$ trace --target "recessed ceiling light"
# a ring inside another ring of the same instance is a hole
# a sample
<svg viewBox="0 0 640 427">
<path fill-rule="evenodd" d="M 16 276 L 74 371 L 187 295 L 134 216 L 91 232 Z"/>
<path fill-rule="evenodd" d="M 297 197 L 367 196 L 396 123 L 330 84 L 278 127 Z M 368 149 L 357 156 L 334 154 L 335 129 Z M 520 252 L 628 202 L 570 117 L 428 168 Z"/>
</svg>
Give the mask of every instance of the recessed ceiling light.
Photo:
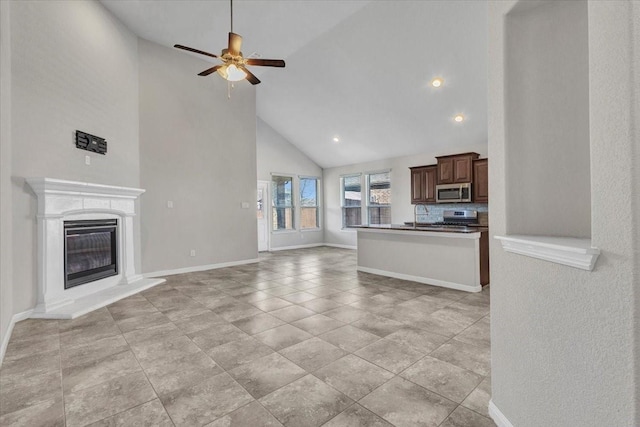
<svg viewBox="0 0 640 427">
<path fill-rule="evenodd" d="M 435 77 L 431 82 L 432 87 L 437 88 L 441 87 L 443 85 L 444 81 L 442 78 L 438 77 Z"/>
<path fill-rule="evenodd" d="M 464 115 L 460 114 L 458 114 L 454 116 L 454 121 L 459 123 L 464 121 L 465 119 Z"/>
<path fill-rule="evenodd" d="M 337 142 L 336 143 L 340 141 L 341 140 L 337 137 L 333 137 L 333 142 Z"/>
</svg>

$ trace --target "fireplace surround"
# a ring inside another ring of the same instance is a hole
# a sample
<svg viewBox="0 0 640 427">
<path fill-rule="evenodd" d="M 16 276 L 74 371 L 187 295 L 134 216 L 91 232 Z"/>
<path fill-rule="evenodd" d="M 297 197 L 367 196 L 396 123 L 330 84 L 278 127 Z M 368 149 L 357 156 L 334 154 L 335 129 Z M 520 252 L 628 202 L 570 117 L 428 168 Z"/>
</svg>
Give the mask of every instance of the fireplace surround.
<svg viewBox="0 0 640 427">
<path fill-rule="evenodd" d="M 136 272 L 136 246 L 138 242 L 134 233 L 134 217 L 136 213 L 136 201 L 145 190 L 141 189 L 62 180 L 50 178 L 27 178 L 26 182 L 31 186 L 38 199 L 37 226 L 38 302 L 31 317 L 67 319 L 76 317 L 163 282 L 163 279 L 145 279 Z M 77 256 L 70 278 L 65 269 L 65 246 L 68 242 L 65 225 L 70 225 L 77 230 L 96 223 L 116 225 L 110 227 L 109 236 L 96 234 L 95 238 L 103 241 L 94 243 L 97 251 L 103 250 L 101 259 L 89 261 Z M 96 274 L 81 285 L 74 274 L 84 269 L 90 270 L 89 277 L 105 267 L 109 271 L 111 263 L 117 265 L 105 275 Z M 116 244 L 106 254 L 103 246 L 108 243 Z M 72 287 L 68 282 L 71 278 Z"/>
</svg>

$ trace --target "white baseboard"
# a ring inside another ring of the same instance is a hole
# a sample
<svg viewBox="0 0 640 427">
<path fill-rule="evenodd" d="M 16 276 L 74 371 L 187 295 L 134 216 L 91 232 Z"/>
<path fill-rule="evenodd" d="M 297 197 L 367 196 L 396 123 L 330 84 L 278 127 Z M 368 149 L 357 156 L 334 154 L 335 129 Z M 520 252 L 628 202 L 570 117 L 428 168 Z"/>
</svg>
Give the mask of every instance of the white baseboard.
<svg viewBox="0 0 640 427">
<path fill-rule="evenodd" d="M 287 250 L 301 249 L 325 246 L 325 244 L 323 243 L 312 243 L 314 244 L 297 245 L 293 246 L 277 247 L 276 248 L 272 247 L 268 250 L 271 252 Z"/>
<path fill-rule="evenodd" d="M 489 414 L 498 427 L 513 427 L 513 425 L 495 405 L 491 399 L 488 406 Z"/>
<path fill-rule="evenodd" d="M 181 268 L 169 270 L 165 270 L 147 273 L 142 274 L 145 278 L 149 278 L 162 277 L 172 275 L 201 271 L 241 265 L 255 263 L 259 262 L 258 258 L 253 259 L 243 260 L 222 263 L 212 264 L 197 266 Z"/>
<path fill-rule="evenodd" d="M 341 244 L 325 243 L 324 246 L 330 247 L 334 247 L 338 248 L 347 249 L 357 250 L 357 246 L 355 245 L 345 245 Z"/>
<path fill-rule="evenodd" d="M 481 285 L 474 286 L 434 279 L 410 275 L 366 267 L 357 266 L 358 271 L 379 275 L 426 284 L 470 292 L 479 292 L 483 289 Z"/>
<path fill-rule="evenodd" d="M 0 367 L 4 358 L 9 341 L 12 334 L 13 329 L 16 323 L 22 320 L 28 319 L 33 312 L 33 308 L 20 313 L 13 315 L 11 319 L 5 335 L 2 341 L 0 349 Z"/>
</svg>

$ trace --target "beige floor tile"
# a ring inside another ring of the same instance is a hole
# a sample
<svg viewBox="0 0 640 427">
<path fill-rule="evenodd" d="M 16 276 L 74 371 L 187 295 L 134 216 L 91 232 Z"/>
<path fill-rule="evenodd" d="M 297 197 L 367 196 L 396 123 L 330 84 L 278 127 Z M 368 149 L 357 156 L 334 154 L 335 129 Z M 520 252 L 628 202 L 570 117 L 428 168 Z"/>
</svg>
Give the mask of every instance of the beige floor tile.
<svg viewBox="0 0 640 427">
<path fill-rule="evenodd" d="M 401 374 L 402 377 L 458 403 L 462 402 L 480 383 L 485 378 L 475 373 L 459 367 L 439 360 L 428 356 L 416 363 Z"/>
<path fill-rule="evenodd" d="M 249 427 L 253 426 L 268 427 L 278 427 L 283 425 L 266 410 L 262 406 L 259 402 L 254 401 L 209 424 L 205 427 L 224 427 L 245 426 Z"/>
<path fill-rule="evenodd" d="M 30 406 L 24 407 L 23 409 L 0 416 L 0 425 L 4 426 L 19 427 L 32 427 L 36 426 L 57 427 L 65 427 L 64 408 L 61 394 L 56 398 L 52 398 Z"/>
<path fill-rule="evenodd" d="M 306 371 L 284 357 L 277 353 L 273 353 L 242 365 L 230 371 L 230 375 L 240 384 L 253 396 L 257 399 L 264 396 L 281 387 L 307 374 Z"/>
<path fill-rule="evenodd" d="M 378 336 L 369 333 L 353 326 L 348 325 L 343 327 L 330 331 L 319 336 L 320 338 L 333 344 L 348 352 L 354 352 L 380 339 Z"/>
<path fill-rule="evenodd" d="M 380 337 L 384 337 L 406 326 L 400 322 L 399 322 L 371 313 L 367 313 L 362 318 L 352 323 L 352 325 L 366 331 L 376 335 Z"/>
<path fill-rule="evenodd" d="M 188 387 L 180 389 L 161 398 L 167 412 L 176 426 L 193 426 L 207 424 L 251 402 L 253 398 L 225 372 L 204 380 Z"/>
<path fill-rule="evenodd" d="M 315 312 L 306 308 L 296 305 L 292 305 L 277 310 L 271 311 L 270 314 L 286 322 L 292 322 L 308 317 L 312 316 L 316 314 Z"/>
<path fill-rule="evenodd" d="M 155 399 L 156 395 L 144 374 L 140 373 L 118 377 L 94 386 L 65 394 L 65 401 L 66 423 L 67 427 L 82 426 L 92 423 Z"/>
<path fill-rule="evenodd" d="M 490 363 L 490 348 L 486 347 L 480 347 L 460 342 L 455 340 L 451 340 L 443 345 L 432 353 L 431 356 L 460 367 L 475 372 L 480 375 L 489 376 L 491 368 Z"/>
<path fill-rule="evenodd" d="M 70 366 L 62 369 L 62 386 L 65 393 L 73 392 L 99 384 L 115 377 L 141 372 L 142 369 L 130 349 L 123 352 L 110 355 L 82 364 Z"/>
<path fill-rule="evenodd" d="M 174 425 L 169 417 L 160 401 L 156 399 L 125 411 L 102 420 L 90 425 L 90 427 L 126 427 L 130 426 L 149 427 L 173 427 Z"/>
<path fill-rule="evenodd" d="M 224 325 L 216 326 L 203 330 L 197 332 L 191 337 L 194 343 L 203 350 L 207 351 L 220 345 L 230 342 L 239 340 L 250 336 L 231 324 Z"/>
<path fill-rule="evenodd" d="M 218 364 L 223 368 L 228 371 L 246 363 L 270 354 L 274 352 L 272 348 L 266 345 L 252 337 L 246 337 L 239 340 L 230 342 L 213 348 L 207 351 L 207 354 Z"/>
<path fill-rule="evenodd" d="M 339 307 L 343 305 L 337 302 L 324 298 L 315 298 L 317 299 L 310 300 L 300 304 L 300 305 L 313 311 L 319 313 L 323 313 L 327 311 L 332 310 Z"/>
<path fill-rule="evenodd" d="M 405 369 L 422 358 L 424 354 L 407 345 L 390 340 L 382 339 L 371 344 L 355 352 L 356 355 L 372 363 L 396 374 L 398 374 Z"/>
<path fill-rule="evenodd" d="M 461 406 L 459 406 L 441 425 L 441 427 L 495 427 L 495 422 Z"/>
<path fill-rule="evenodd" d="M 375 390 L 359 402 L 363 406 L 397 427 L 413 426 L 436 427 L 456 408 L 457 404 L 406 380 L 396 377 Z"/>
<path fill-rule="evenodd" d="M 304 331 L 289 324 L 285 324 L 268 330 L 255 335 L 254 336 L 255 338 L 277 351 L 308 339 L 312 338 L 312 335 Z"/>
<path fill-rule="evenodd" d="M 489 417 L 488 408 L 489 402 L 491 398 L 491 379 L 487 377 L 474 389 L 462 403 L 462 405 L 484 416 Z"/>
<path fill-rule="evenodd" d="M 314 372 L 315 376 L 352 399 L 357 401 L 368 394 L 382 384 L 394 377 L 394 374 L 354 355 L 347 355 Z"/>
<path fill-rule="evenodd" d="M 0 415 L 3 415 L 20 410 L 51 399 L 62 398 L 61 375 L 59 370 L 51 372 L 37 375 L 14 375 L 10 377 L 4 376 L 0 377 Z"/>
<path fill-rule="evenodd" d="M 269 314 L 260 312 L 260 314 L 233 322 L 233 325 L 242 330 L 249 335 L 253 335 L 284 324 L 285 322 Z"/>
<path fill-rule="evenodd" d="M 294 326 L 304 330 L 313 335 L 319 335 L 332 330 L 333 330 L 346 325 L 344 323 L 321 314 L 318 314 L 290 323 Z"/>
<path fill-rule="evenodd" d="M 409 326 L 405 326 L 397 331 L 386 336 L 385 338 L 399 343 L 408 345 L 421 352 L 427 354 L 435 350 L 450 339 L 448 337 L 429 332 L 422 329 Z"/>
<path fill-rule="evenodd" d="M 308 375 L 260 399 L 260 403 L 282 423 L 288 427 L 300 426 L 311 427 L 320 426 L 348 407 L 353 401 L 343 394 L 311 375 Z"/>
<path fill-rule="evenodd" d="M 279 351 L 281 355 L 292 361 L 310 373 L 348 354 L 343 350 L 317 337 L 302 342 Z"/>
<path fill-rule="evenodd" d="M 393 427 L 393 426 L 381 418 L 356 403 L 351 406 L 322 426 L 325 427 Z"/>
</svg>

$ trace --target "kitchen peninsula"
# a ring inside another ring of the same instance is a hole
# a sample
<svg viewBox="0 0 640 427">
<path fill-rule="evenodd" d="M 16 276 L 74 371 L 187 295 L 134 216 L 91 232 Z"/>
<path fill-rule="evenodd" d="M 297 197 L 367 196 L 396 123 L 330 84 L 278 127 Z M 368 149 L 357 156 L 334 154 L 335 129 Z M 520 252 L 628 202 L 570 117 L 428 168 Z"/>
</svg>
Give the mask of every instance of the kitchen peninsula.
<svg viewBox="0 0 640 427">
<path fill-rule="evenodd" d="M 471 292 L 481 292 L 482 286 L 489 283 L 488 227 L 413 226 L 407 225 L 366 225 L 357 227 L 357 242 L 358 248 L 357 269 L 360 271 L 438 286 Z"/>
</svg>

